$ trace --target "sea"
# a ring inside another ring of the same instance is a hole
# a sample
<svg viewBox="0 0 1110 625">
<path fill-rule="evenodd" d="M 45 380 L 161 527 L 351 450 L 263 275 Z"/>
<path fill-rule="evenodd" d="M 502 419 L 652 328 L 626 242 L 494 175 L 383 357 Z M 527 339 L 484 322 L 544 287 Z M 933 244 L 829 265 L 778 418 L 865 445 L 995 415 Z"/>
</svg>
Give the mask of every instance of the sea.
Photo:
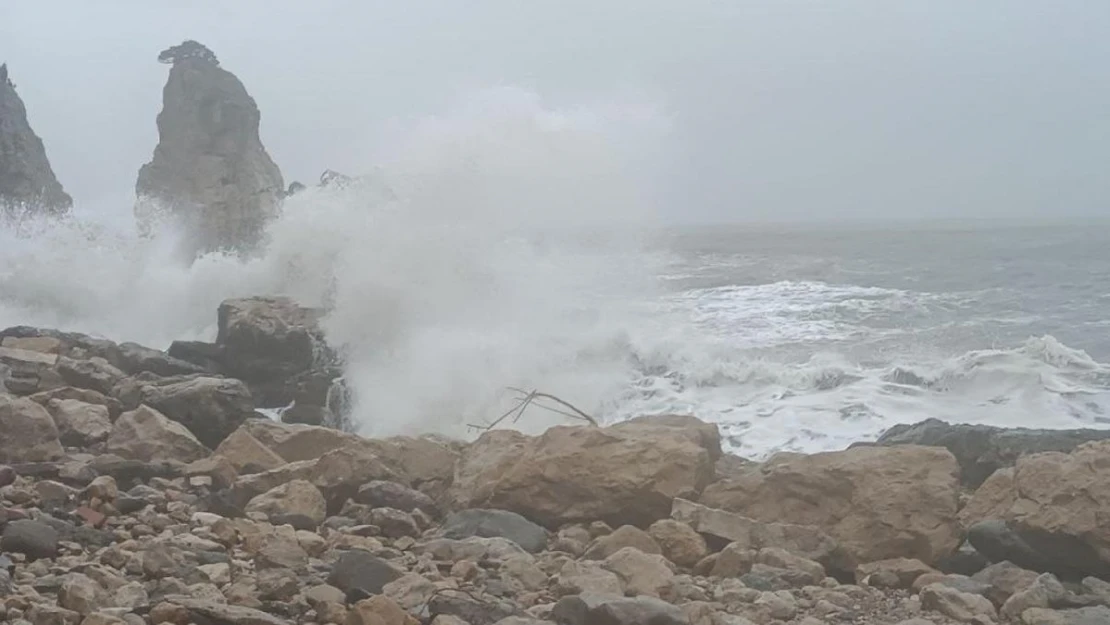
<svg viewBox="0 0 1110 625">
<path fill-rule="evenodd" d="M 820 452 L 874 439 L 892 425 L 936 418 L 952 422 L 1046 428 L 1110 428 L 1110 226 L 1104 223 L 895 220 L 864 222 L 817 221 L 778 225 L 745 221 L 743 204 L 725 208 L 716 223 L 688 224 L 658 208 L 652 185 L 629 171 L 630 154 L 642 151 L 649 115 L 620 108 L 555 110 L 526 95 L 497 93 L 409 127 L 376 156 L 375 165 L 350 186 L 313 187 L 286 200 L 256 254 L 182 258 L 180 228 L 170 214 L 140 233 L 133 216 L 134 199 L 78 205 L 65 220 L 14 219 L 0 227 L 0 326 L 36 325 L 165 348 L 174 340 L 214 340 L 217 307 L 224 298 L 280 294 L 328 311 L 322 325 L 329 344 L 343 355 L 357 430 L 369 436 L 428 433 L 470 438 L 493 426 L 537 432 L 553 424 L 581 422 L 577 410 L 604 424 L 652 414 L 690 414 L 718 425 L 729 451 L 758 460 L 780 451 Z"/>
</svg>

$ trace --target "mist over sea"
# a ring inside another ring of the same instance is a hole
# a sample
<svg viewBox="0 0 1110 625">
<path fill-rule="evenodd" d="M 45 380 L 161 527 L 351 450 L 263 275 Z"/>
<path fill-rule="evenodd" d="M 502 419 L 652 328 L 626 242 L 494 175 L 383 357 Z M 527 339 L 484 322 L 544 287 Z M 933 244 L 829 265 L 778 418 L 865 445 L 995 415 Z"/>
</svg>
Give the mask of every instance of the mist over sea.
<svg viewBox="0 0 1110 625">
<path fill-rule="evenodd" d="M 178 229 L 168 220 L 143 237 L 136 232 L 130 198 L 104 206 L 76 205 L 73 217 L 60 222 L 27 221 L 0 229 L 0 326 L 35 325 L 84 332 L 165 349 L 173 339 L 214 339 L 217 306 L 224 298 L 281 293 L 329 310 L 324 331 L 346 359 L 345 379 L 355 393 L 355 422 L 368 435 L 429 432 L 471 437 L 468 424 L 489 422 L 514 402 L 510 387 L 534 388 L 560 397 L 608 422 L 654 413 L 690 413 L 719 424 L 731 450 L 754 458 L 779 450 L 827 451 L 875 437 L 891 425 L 929 418 L 1027 427 L 1110 427 L 1110 258 L 1104 226 L 909 223 L 899 225 L 677 226 L 659 219 L 644 154 L 667 125 L 647 107 L 553 108 L 524 90 L 494 89 L 478 94 L 446 113 L 419 121 L 397 134 L 362 183 L 346 188 L 311 188 L 287 200 L 261 254 L 245 259 L 211 253 L 188 265 L 176 252 Z M 533 432 L 563 420 L 552 413 L 532 412 L 514 426 Z"/>
</svg>

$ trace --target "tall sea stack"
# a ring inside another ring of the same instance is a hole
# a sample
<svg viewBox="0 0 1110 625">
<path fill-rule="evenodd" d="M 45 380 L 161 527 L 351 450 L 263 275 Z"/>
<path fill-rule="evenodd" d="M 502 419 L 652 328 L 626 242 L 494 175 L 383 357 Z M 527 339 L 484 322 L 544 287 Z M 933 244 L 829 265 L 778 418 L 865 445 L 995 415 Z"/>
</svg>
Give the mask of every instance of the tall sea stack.
<svg viewBox="0 0 1110 625">
<path fill-rule="evenodd" d="M 72 200 L 58 181 L 47 158 L 43 143 L 30 127 L 25 107 L 8 75 L 7 65 L 3 63 L 0 67 L 0 214 L 23 215 L 45 214 L 58 215 L 67 213 L 72 205 Z"/>
<path fill-rule="evenodd" d="M 157 118 L 159 141 L 151 161 L 140 168 L 136 188 L 138 200 L 136 215 L 142 225 L 152 217 L 152 205 L 164 210 L 185 229 L 187 252 L 194 255 L 212 251 L 248 251 L 259 242 L 267 221 L 274 213 L 284 188 L 282 174 L 265 149 L 259 137 L 260 113 L 256 103 L 236 76 L 222 68 L 212 51 L 195 41 L 188 41 L 161 52 L 158 61 L 172 65 L 163 93 L 163 108 Z"/>
</svg>

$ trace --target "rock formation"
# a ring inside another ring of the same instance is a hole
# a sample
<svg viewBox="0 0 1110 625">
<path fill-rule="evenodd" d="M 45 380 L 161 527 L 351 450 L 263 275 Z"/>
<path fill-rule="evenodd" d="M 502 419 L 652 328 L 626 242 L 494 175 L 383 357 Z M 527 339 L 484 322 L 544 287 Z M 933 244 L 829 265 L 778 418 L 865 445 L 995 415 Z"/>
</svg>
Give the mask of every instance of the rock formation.
<svg viewBox="0 0 1110 625">
<path fill-rule="evenodd" d="M 187 252 L 194 254 L 217 250 L 247 251 L 260 242 L 266 222 L 274 213 L 285 188 L 281 172 L 265 150 L 259 135 L 260 113 L 255 102 L 235 75 L 221 68 L 214 54 L 198 42 L 187 41 L 162 52 L 158 60 L 172 65 L 163 93 L 163 108 L 157 118 L 159 141 L 151 161 L 140 168 L 136 188 L 137 197 L 136 216 L 145 228 L 161 209 L 185 229 Z"/>
<path fill-rule="evenodd" d="M 58 181 L 47 158 L 43 142 L 33 131 L 28 121 L 26 109 L 8 75 L 8 70 L 6 64 L 0 66 L 0 213 L 23 214 L 45 213 L 54 215 L 67 213 L 72 205 L 72 200 Z"/>
</svg>

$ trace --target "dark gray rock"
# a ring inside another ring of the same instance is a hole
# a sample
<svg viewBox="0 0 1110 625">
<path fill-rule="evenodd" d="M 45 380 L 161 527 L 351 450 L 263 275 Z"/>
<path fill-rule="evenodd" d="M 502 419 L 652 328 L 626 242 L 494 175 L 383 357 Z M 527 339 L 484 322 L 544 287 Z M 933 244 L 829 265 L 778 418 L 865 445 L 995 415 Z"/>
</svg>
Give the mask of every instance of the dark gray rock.
<svg viewBox="0 0 1110 625">
<path fill-rule="evenodd" d="M 479 509 L 470 509 L 450 514 L 445 520 L 440 531 L 442 536 L 453 539 L 464 539 L 469 537 L 504 538 L 513 541 L 527 551 L 534 553 L 544 550 L 547 542 L 547 535 L 544 528 L 513 512 L 501 510 Z"/>
<path fill-rule="evenodd" d="M 812 574 L 804 571 L 779 568 L 759 563 L 755 563 L 749 572 L 741 576 L 740 580 L 747 587 L 762 591 L 774 591 L 795 589 L 814 584 Z"/>
<path fill-rule="evenodd" d="M 955 456 L 961 468 L 961 482 L 971 487 L 979 487 L 996 469 L 1013 466 L 1017 459 L 1024 455 L 1049 451 L 1070 452 L 1084 442 L 1110 438 L 1110 430 L 1077 429 L 1071 430 L 1050 430 L 1019 428 L 1003 428 L 981 425 L 952 424 L 936 419 L 930 419 L 915 424 L 897 425 L 884 432 L 874 444 L 881 445 L 903 445 L 907 444 L 945 447 Z"/>
<path fill-rule="evenodd" d="M 942 557 L 933 565 L 938 571 L 948 574 L 956 574 L 968 576 L 972 576 L 987 567 L 991 562 L 982 554 L 977 551 L 970 543 L 965 540 L 956 552 Z"/>
<path fill-rule="evenodd" d="M 154 380 L 138 385 L 138 400 L 172 420 L 184 425 L 203 444 L 211 449 L 217 448 L 222 441 L 248 419 L 254 416 L 254 403 L 250 391 L 244 383 L 237 379 L 202 376 L 178 376 Z M 125 405 L 130 403 L 120 396 Z"/>
<path fill-rule="evenodd" d="M 57 179 L 48 160 L 43 142 L 30 126 L 25 106 L 8 76 L 7 64 L 0 66 L 0 175 L 0 217 L 6 213 L 16 217 L 35 214 L 58 215 L 67 213 L 72 205 L 72 199 L 65 191 Z"/>
<path fill-rule="evenodd" d="M 0 465 L 0 487 L 7 486 L 13 483 L 17 477 L 17 472 L 10 466 L 4 465 Z"/>
<path fill-rule="evenodd" d="M 222 371 L 223 353 L 223 347 L 214 343 L 209 343 L 197 341 L 174 341 L 167 351 L 167 355 L 175 359 L 191 363 L 204 369 L 210 373 L 218 373 Z"/>
<path fill-rule="evenodd" d="M 208 372 L 205 367 L 171 356 L 165 352 L 146 347 L 135 343 L 127 342 L 119 345 L 120 368 L 129 375 L 135 375 L 142 372 L 149 372 L 162 377 L 203 373 Z"/>
<path fill-rule="evenodd" d="M 1009 561 L 1018 566 L 1032 571 L 1052 573 L 1062 579 L 1077 580 L 1090 576 L 1103 578 L 1110 577 L 1110 563 L 1104 562 L 1091 547 L 1073 536 L 1055 535 L 1021 528 L 1018 524 L 999 520 L 987 520 L 975 524 L 968 529 L 968 540 L 980 553 L 993 562 Z"/>
<path fill-rule="evenodd" d="M 386 507 L 412 513 L 415 509 L 420 509 L 430 514 L 439 514 L 439 508 L 432 498 L 423 492 L 411 488 L 399 483 L 390 481 L 374 480 L 362 486 L 354 498 L 355 502 L 375 507 Z"/>
<path fill-rule="evenodd" d="M 41 521 L 33 520 L 18 520 L 10 522 L 5 526 L 0 543 L 0 550 L 11 553 L 20 553 L 26 555 L 29 559 L 52 558 L 57 557 L 59 536 L 58 531 L 50 525 Z"/>
<path fill-rule="evenodd" d="M 383 586 L 401 577 L 402 573 L 384 560 L 366 551 L 356 549 L 343 553 L 327 578 L 327 583 L 343 591 L 350 600 L 382 593 Z"/>
</svg>

